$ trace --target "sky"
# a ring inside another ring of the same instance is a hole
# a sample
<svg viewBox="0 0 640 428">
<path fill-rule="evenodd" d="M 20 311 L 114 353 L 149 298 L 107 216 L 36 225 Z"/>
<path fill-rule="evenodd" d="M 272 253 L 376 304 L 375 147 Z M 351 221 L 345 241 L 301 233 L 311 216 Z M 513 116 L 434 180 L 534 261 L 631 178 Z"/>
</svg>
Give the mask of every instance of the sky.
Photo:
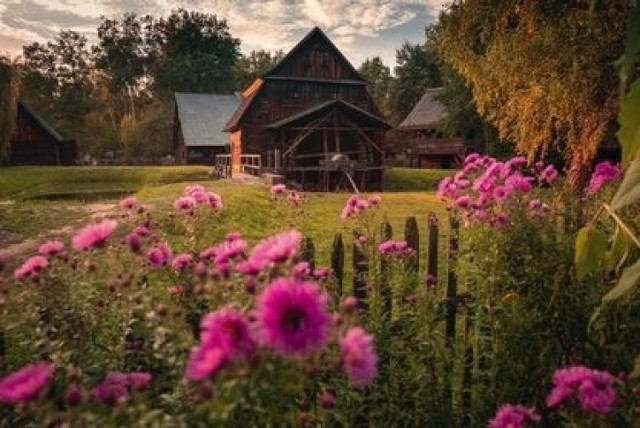
<svg viewBox="0 0 640 428">
<path fill-rule="evenodd" d="M 179 7 L 215 14 L 227 20 L 232 35 L 242 40 L 241 51 L 247 53 L 254 49 L 279 50 L 289 51 L 313 26 L 320 26 L 356 68 L 367 58 L 380 56 L 385 64 L 393 68 L 395 64 L 395 52 L 405 40 L 415 44 L 424 41 L 424 28 L 437 17 L 438 12 L 451 0 L 225 0 L 0 0 L 0 51 L 14 56 L 22 53 L 22 46 L 36 41 L 40 42 L 49 40 L 62 29 L 71 29 L 84 34 L 93 42 L 97 39 L 97 29 L 101 16 L 116 17 L 126 12 L 162 16 Z"/>
</svg>

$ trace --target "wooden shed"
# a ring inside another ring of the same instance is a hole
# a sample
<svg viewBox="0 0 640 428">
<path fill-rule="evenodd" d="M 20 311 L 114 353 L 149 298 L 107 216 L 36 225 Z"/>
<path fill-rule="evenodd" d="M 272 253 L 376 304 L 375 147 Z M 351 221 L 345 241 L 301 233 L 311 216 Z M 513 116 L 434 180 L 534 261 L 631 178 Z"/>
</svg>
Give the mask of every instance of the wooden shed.
<svg viewBox="0 0 640 428">
<path fill-rule="evenodd" d="M 241 97 L 237 95 L 194 93 L 175 93 L 173 136 L 173 143 L 177 163 L 202 164 L 211 165 L 216 154 L 229 153 L 229 136 L 223 132 L 224 125 L 240 103 Z"/>
<path fill-rule="evenodd" d="M 10 165 L 75 165 L 78 157 L 78 149 L 75 140 L 64 138 L 39 115 L 32 108 L 19 101 L 17 111 L 17 122 L 15 131 L 11 141 Z"/>
<path fill-rule="evenodd" d="M 366 82 L 324 33 L 317 26 L 293 48 L 275 67 L 252 83 L 242 94 L 242 101 L 227 123 L 225 130 L 231 133 L 232 166 L 236 170 L 240 167 L 241 155 L 252 154 L 260 156 L 263 171 L 275 172 L 308 189 L 325 191 L 346 188 L 343 167 L 348 168 L 360 190 L 381 189 L 383 177 L 383 149 L 385 132 L 391 128 L 381 117 L 367 89 Z M 338 153 L 341 159 L 349 158 L 345 165 L 339 166 L 332 162 Z"/>
<path fill-rule="evenodd" d="M 443 138 L 438 131 L 438 127 L 446 115 L 445 107 L 436 98 L 441 88 L 428 89 L 404 120 L 399 124 L 398 129 L 408 134 L 408 145 L 407 154 L 409 158 L 410 166 L 422 168 L 452 168 L 459 164 L 465 153 L 465 142 L 463 138 Z"/>
</svg>

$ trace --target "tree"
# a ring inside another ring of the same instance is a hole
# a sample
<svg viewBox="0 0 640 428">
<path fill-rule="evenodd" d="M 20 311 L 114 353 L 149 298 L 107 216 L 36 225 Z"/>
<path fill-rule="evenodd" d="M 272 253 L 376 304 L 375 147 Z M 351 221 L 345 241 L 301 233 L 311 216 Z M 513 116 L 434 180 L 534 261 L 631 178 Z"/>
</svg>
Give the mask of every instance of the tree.
<svg viewBox="0 0 640 428">
<path fill-rule="evenodd" d="M 234 75 L 237 89 L 242 91 L 246 88 L 258 77 L 272 69 L 284 57 L 284 53 L 281 49 L 273 53 L 263 50 L 252 50 L 248 56 L 241 55 L 234 66 Z"/>
<path fill-rule="evenodd" d="M 15 130 L 18 98 L 19 74 L 14 64 L 6 57 L 0 56 L 0 165 L 4 165 L 8 164 L 11 154 L 11 139 Z"/>
<path fill-rule="evenodd" d="M 630 2 L 623 0 L 604 2 L 577 0 L 566 2 L 527 2 L 518 0 L 496 1 L 467 0 L 455 3 L 441 15 L 437 29 L 437 48 L 446 62 L 450 64 L 472 88 L 474 101 L 480 114 L 497 128 L 502 139 L 515 142 L 517 149 L 532 158 L 554 150 L 562 151 L 571 164 L 574 182 L 578 185 L 605 134 L 609 131 L 617 108 L 617 82 L 613 66 L 614 60 L 620 56 Z"/>
<path fill-rule="evenodd" d="M 214 15 L 188 11 L 181 9 L 171 12 L 169 17 L 160 19 L 154 22 L 151 32 L 151 41 L 156 59 L 151 70 L 154 88 L 160 95 L 168 96 L 177 91 L 192 92 L 214 92 L 218 93 L 231 92 L 235 87 L 233 72 L 234 65 L 239 55 L 239 39 L 232 38 L 226 20 L 220 20 Z"/>
<path fill-rule="evenodd" d="M 397 64 L 394 70 L 396 76 L 392 84 L 390 102 L 394 122 L 398 123 L 403 120 L 428 88 L 441 87 L 442 81 L 438 58 L 435 52 L 426 45 L 418 44 L 412 44 L 405 42 L 400 49 L 396 51 Z"/>
<path fill-rule="evenodd" d="M 367 81 L 370 92 L 376 104 L 382 111 L 383 115 L 387 116 L 388 114 L 387 102 L 391 86 L 393 79 L 390 72 L 390 68 L 383 63 L 381 58 L 376 56 L 370 59 L 368 58 L 362 63 L 358 70 L 359 74 Z"/>
<path fill-rule="evenodd" d="M 93 61 L 86 37 L 76 32 L 68 30 L 60 32 L 54 39 L 45 44 L 35 43 L 23 47 L 23 62 L 24 76 L 21 88 L 22 97 L 32 104 L 52 120 L 59 129 L 67 136 L 76 138 L 80 134 L 83 118 L 91 108 L 91 95 L 93 88 Z"/>
</svg>

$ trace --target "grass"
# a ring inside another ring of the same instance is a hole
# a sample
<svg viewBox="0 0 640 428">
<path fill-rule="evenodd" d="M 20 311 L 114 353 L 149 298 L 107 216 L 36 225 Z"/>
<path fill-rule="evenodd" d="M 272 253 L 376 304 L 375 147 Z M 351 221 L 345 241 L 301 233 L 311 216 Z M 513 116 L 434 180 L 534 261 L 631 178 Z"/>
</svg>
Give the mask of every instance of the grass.
<svg viewBox="0 0 640 428">
<path fill-rule="evenodd" d="M 456 170 L 436 169 L 423 169 L 401 168 L 387 168 L 385 171 L 385 181 L 384 185 L 385 191 L 390 192 L 425 191 L 436 191 L 439 181 L 444 177 L 455 174 Z"/>
<path fill-rule="evenodd" d="M 122 195 L 136 192 L 146 186 L 153 186 L 176 182 L 198 180 L 206 180 L 210 168 L 203 166 L 182 166 L 102 167 L 52 167 L 33 166 L 29 167 L 16 167 L 0 168 L 0 200 L 6 199 L 17 200 L 42 199 L 74 199 L 81 200 L 114 198 Z"/>
</svg>

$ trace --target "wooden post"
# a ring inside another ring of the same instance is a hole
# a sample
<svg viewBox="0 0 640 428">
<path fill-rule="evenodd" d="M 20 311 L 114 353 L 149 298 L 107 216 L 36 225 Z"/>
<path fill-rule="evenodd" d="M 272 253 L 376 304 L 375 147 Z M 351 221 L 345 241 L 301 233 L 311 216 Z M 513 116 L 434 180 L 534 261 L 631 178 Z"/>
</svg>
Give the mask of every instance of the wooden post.
<svg viewBox="0 0 640 428">
<path fill-rule="evenodd" d="M 336 282 L 336 288 L 334 291 L 334 297 L 339 300 L 342 296 L 343 290 L 344 266 L 344 246 L 341 233 L 336 233 L 333 241 L 331 255 L 331 266 Z"/>
<path fill-rule="evenodd" d="M 431 212 L 428 215 L 428 241 L 427 264 L 427 274 L 430 275 L 437 280 L 438 274 L 438 255 L 439 233 L 438 217 L 435 213 Z"/>
<path fill-rule="evenodd" d="M 419 268 L 419 231 L 417 222 L 416 218 L 412 216 L 407 218 L 405 223 L 405 227 L 404 238 L 408 245 L 414 252 L 414 256 L 407 261 L 406 267 L 407 271 L 411 273 L 417 273 Z"/>
<path fill-rule="evenodd" d="M 457 276 L 456 272 L 457 264 L 459 222 L 454 214 L 450 213 L 449 218 L 450 232 L 448 250 L 448 267 L 446 299 L 447 303 L 446 326 L 445 333 L 447 341 L 447 346 L 452 350 L 454 346 L 456 322 L 457 300 Z"/>
<path fill-rule="evenodd" d="M 389 273 L 389 262 L 382 255 L 380 262 L 380 282 L 379 286 L 381 302 L 385 317 L 385 319 L 391 319 L 393 303 L 393 293 L 390 282 Z M 383 242 L 392 238 L 392 227 L 387 221 L 381 224 L 381 240 Z"/>
<path fill-rule="evenodd" d="M 353 249 L 353 294 L 358 300 L 358 307 L 363 310 L 368 309 L 367 296 L 367 291 L 366 276 L 368 269 L 368 264 L 367 257 L 364 251 L 356 241 L 357 236 L 354 236 Z"/>
<path fill-rule="evenodd" d="M 315 268 L 315 247 L 312 239 L 308 237 L 304 237 L 302 244 L 302 248 L 301 255 L 303 260 L 309 263 L 312 272 Z"/>
</svg>

